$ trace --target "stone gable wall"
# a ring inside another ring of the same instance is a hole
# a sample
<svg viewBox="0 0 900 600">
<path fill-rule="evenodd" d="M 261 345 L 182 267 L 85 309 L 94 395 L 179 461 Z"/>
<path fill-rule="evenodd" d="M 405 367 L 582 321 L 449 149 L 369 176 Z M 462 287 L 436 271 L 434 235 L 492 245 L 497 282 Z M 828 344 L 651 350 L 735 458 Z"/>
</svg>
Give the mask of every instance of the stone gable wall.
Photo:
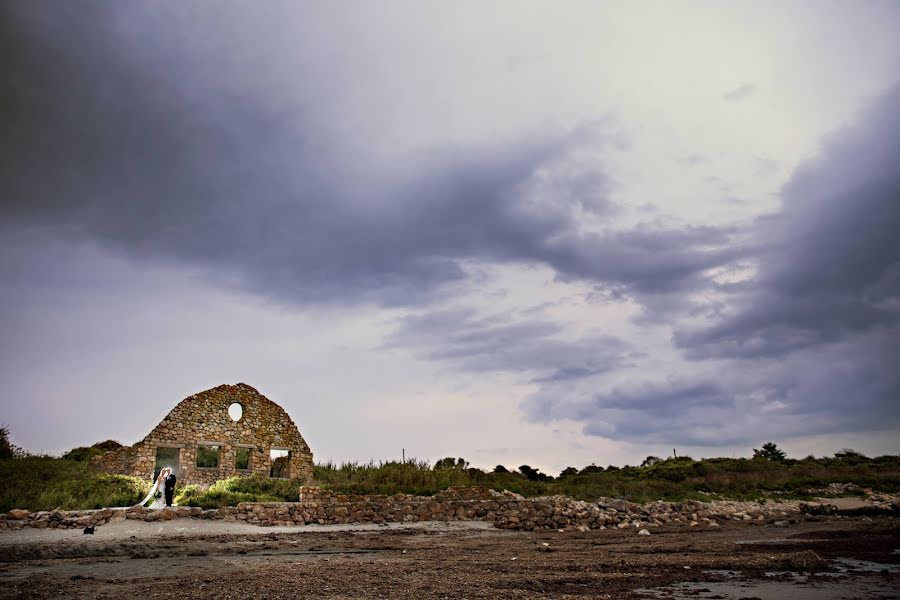
<svg viewBox="0 0 900 600">
<path fill-rule="evenodd" d="M 176 473 L 179 483 L 208 485 L 218 480 L 237 475 L 248 475 L 256 473 L 268 478 L 271 469 L 270 448 L 289 449 L 291 453 L 289 476 L 302 482 L 311 482 L 313 464 L 312 453 L 290 416 L 279 406 L 248 385 L 224 385 L 190 396 L 181 402 L 142 440 L 133 446 L 125 447 L 92 460 L 92 465 L 99 471 L 137 476 L 149 480 L 153 477 L 157 447 L 169 447 L 177 450 L 179 466 Z M 196 466 L 198 446 L 206 443 L 216 443 L 220 445 L 218 466 L 214 468 L 200 468 Z M 237 448 L 242 446 L 250 447 L 250 469 L 235 471 Z M 229 417 L 228 408 L 233 403 L 239 403 L 244 411 L 237 423 Z"/>
</svg>

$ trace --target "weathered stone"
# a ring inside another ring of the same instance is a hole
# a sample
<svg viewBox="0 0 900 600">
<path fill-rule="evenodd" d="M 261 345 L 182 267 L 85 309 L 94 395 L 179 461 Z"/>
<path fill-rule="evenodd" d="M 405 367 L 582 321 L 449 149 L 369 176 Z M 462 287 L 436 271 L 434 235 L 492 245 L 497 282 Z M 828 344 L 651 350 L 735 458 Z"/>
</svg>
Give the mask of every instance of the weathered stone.
<svg viewBox="0 0 900 600">
<path fill-rule="evenodd" d="M 92 459 L 92 465 L 99 471 L 137 476 L 149 480 L 153 477 L 157 448 L 175 448 L 178 458 L 174 467 L 179 483 L 207 485 L 230 476 L 256 473 L 268 477 L 272 471 L 273 463 L 280 464 L 288 478 L 309 482 L 312 477 L 312 453 L 292 420 L 283 409 L 246 384 L 224 385 L 190 396 L 178 404 L 155 429 L 140 442 Z M 220 445 L 217 468 L 196 467 L 198 448 L 206 442 Z M 237 448 L 250 447 L 249 469 L 236 471 Z M 241 418 L 235 423 L 228 414 L 228 407 L 234 403 L 240 404 L 243 410 Z M 269 451 L 273 448 L 290 450 L 290 459 L 271 459 Z"/>
<path fill-rule="evenodd" d="M 11 509 L 7 514 L 8 518 L 14 520 L 19 520 L 24 519 L 28 517 L 30 513 L 28 510 L 20 509 Z"/>
</svg>

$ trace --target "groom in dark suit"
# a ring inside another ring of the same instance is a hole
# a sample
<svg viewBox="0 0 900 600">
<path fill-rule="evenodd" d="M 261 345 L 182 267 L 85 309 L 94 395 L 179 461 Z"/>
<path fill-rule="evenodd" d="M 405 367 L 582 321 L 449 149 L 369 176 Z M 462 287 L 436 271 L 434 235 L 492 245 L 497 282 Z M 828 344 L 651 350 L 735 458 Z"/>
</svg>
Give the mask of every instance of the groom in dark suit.
<svg viewBox="0 0 900 600">
<path fill-rule="evenodd" d="M 165 480 L 164 487 L 165 503 L 168 508 L 172 506 L 175 484 L 176 484 L 176 476 L 172 470 Z"/>
</svg>

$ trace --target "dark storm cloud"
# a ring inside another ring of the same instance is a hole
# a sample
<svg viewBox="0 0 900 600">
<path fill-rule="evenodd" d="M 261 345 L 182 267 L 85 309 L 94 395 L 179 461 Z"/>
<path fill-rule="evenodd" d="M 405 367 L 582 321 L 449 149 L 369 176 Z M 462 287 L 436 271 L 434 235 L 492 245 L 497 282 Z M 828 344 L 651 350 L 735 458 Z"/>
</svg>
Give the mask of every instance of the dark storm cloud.
<svg viewBox="0 0 900 600">
<path fill-rule="evenodd" d="M 508 315 L 483 316 L 471 309 L 451 309 L 406 316 L 400 320 L 398 328 L 385 347 L 415 348 L 425 359 L 447 362 L 468 372 L 514 372 L 530 375 L 537 384 L 575 380 L 607 372 L 627 364 L 636 352 L 629 344 L 612 336 L 597 334 L 584 335 L 574 340 L 566 338 L 562 327 L 555 323 L 544 321 L 517 321 Z"/>
<path fill-rule="evenodd" d="M 217 32 L 218 17 L 197 7 L 185 12 L 146 9 L 136 15 L 128 4 L 6 4 L 2 89 L 4 137 L 0 143 L 2 220 L 10 226 L 44 228 L 51 235 L 85 236 L 132 257 L 170 260 L 205 267 L 217 281 L 250 289 L 285 303 L 336 302 L 418 303 L 463 276 L 459 260 L 547 263 L 563 277 L 588 279 L 622 293 L 655 294 L 698 286 L 704 270 L 729 259 L 728 233 L 708 228 L 591 233 L 579 231 L 579 213 L 610 214 L 609 179 L 598 166 L 583 167 L 572 155 L 585 143 L 606 143 L 588 128 L 537 136 L 484 147 L 451 146 L 418 153 L 399 165 L 382 165 L 363 142 L 346 135 L 339 99 L 358 94 L 340 67 L 311 63 L 301 45 L 290 55 L 270 51 L 241 49 L 242 31 Z M 299 82 L 279 79 L 284 70 L 303 76 Z"/>
<path fill-rule="evenodd" d="M 783 209 L 777 214 L 758 221 L 754 245 L 759 247 L 759 272 L 751 287 L 730 300 L 734 311 L 711 326 L 677 332 L 674 340 L 692 358 L 774 356 L 874 330 L 897 327 L 900 322 L 900 196 L 900 169 L 896 166 L 900 150 L 900 86 L 881 97 L 856 125 L 836 133 L 826 142 L 820 156 L 797 170 L 783 191 Z"/>
<path fill-rule="evenodd" d="M 781 438 L 818 434 L 889 430 L 900 427 L 900 405 L 895 401 L 900 393 L 900 374 L 895 367 L 900 351 L 900 336 L 879 334 L 841 342 L 812 351 L 798 352 L 779 360 L 724 363 L 712 378 L 709 374 L 633 383 L 601 393 L 593 393 L 588 385 L 579 390 L 563 385 L 546 385 L 522 402 L 522 409 L 530 420 L 541 422 L 564 419 L 580 422 L 586 434 L 646 443 L 710 446 L 760 442 L 760 437 Z"/>
<path fill-rule="evenodd" d="M 707 325 L 676 329 L 674 341 L 687 357 L 697 360 L 699 370 L 715 363 L 715 378 L 708 374 L 657 379 L 641 373 L 634 384 L 597 393 L 588 386 L 580 387 L 545 385 L 521 404 L 527 416 L 536 421 L 571 419 L 583 423 L 585 433 L 635 441 L 697 445 L 757 443 L 760 430 L 768 437 L 888 430 L 900 427 L 900 255 L 900 225 L 900 87 L 881 97 L 856 123 L 828 137 L 819 156 L 800 167 L 783 190 L 783 207 L 778 213 L 759 220 L 747 247 L 759 268 L 752 280 L 715 287 L 725 298 L 705 308 Z"/>
</svg>

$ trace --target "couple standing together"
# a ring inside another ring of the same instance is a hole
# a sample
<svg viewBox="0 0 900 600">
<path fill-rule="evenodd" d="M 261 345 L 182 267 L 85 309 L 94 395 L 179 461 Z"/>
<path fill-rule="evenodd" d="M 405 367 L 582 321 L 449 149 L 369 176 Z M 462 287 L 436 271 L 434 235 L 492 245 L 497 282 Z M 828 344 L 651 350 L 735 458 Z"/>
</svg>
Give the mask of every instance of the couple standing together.
<svg viewBox="0 0 900 600">
<path fill-rule="evenodd" d="M 137 506 L 142 506 L 153 497 L 153 501 L 149 508 L 156 509 L 172 506 L 175 485 L 177 479 L 172 469 L 167 466 L 161 470 L 147 496 Z"/>
</svg>

